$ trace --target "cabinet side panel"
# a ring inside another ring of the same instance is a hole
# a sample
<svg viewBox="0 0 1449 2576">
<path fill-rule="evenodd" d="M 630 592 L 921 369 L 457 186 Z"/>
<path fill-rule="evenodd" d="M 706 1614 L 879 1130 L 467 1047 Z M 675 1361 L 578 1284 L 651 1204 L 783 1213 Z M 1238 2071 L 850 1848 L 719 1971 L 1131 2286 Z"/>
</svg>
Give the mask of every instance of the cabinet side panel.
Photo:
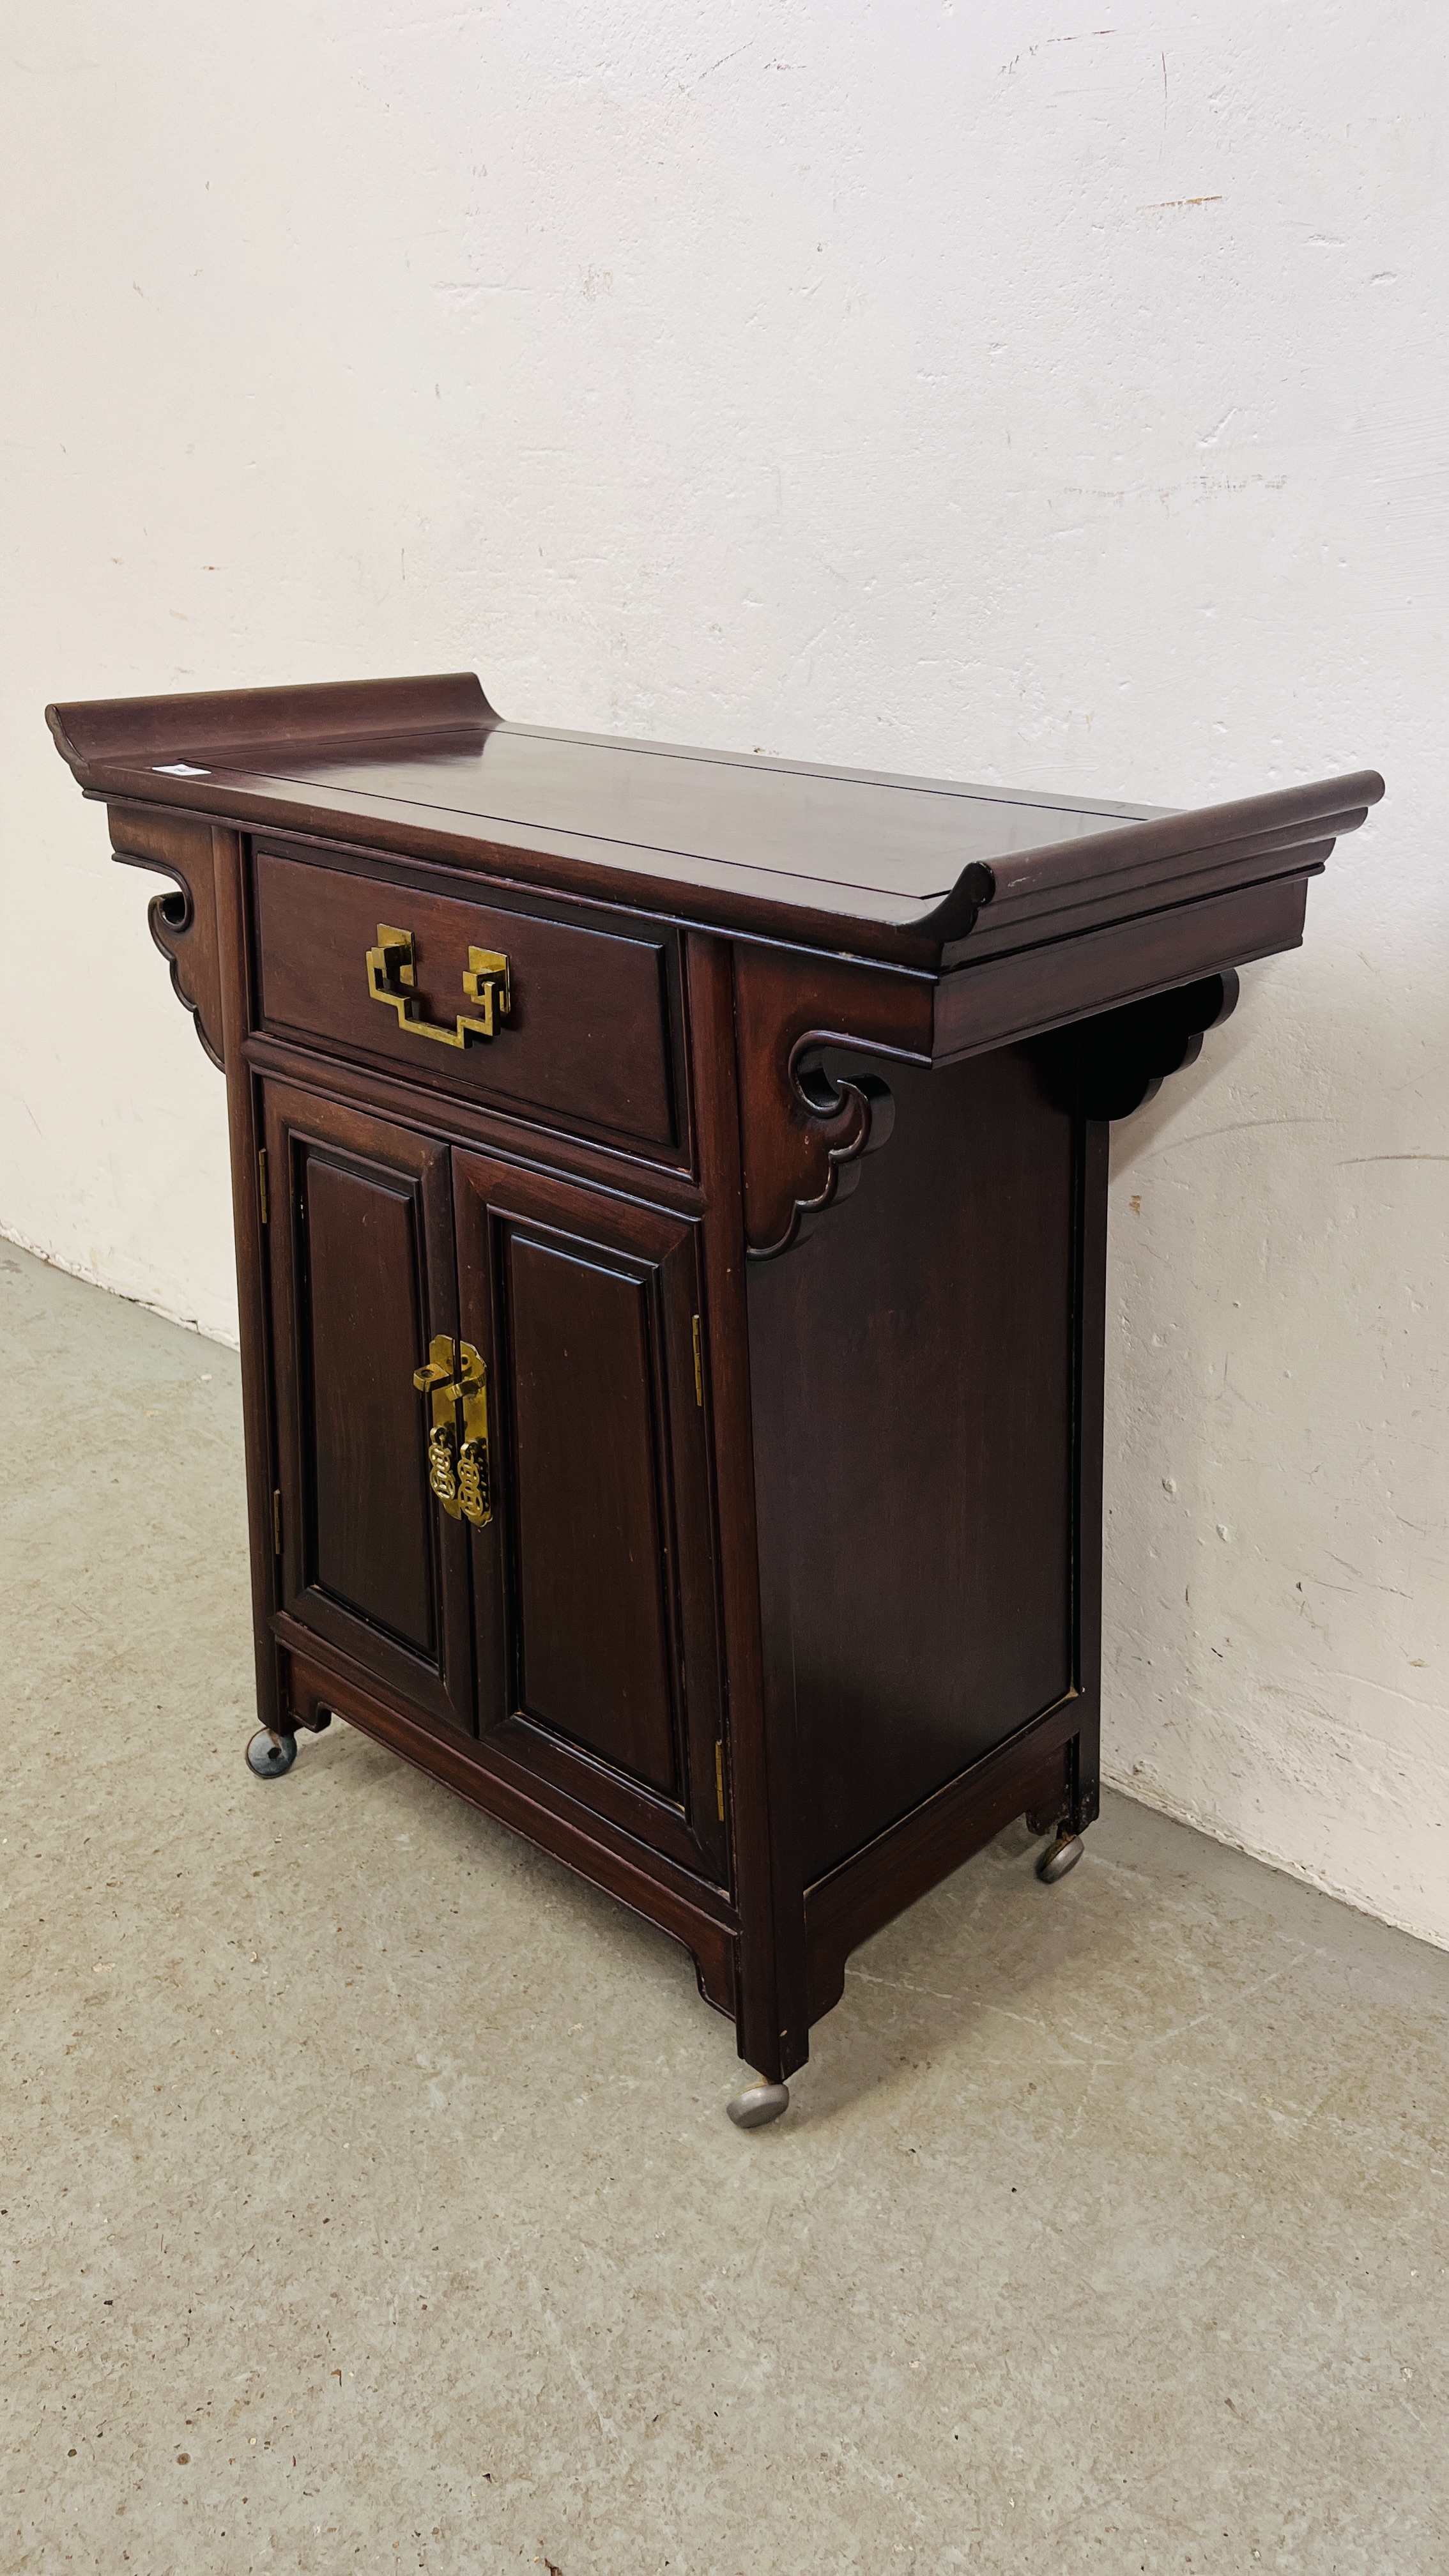
<svg viewBox="0 0 1449 2576">
<path fill-rule="evenodd" d="M 679 1788 L 662 1573 L 663 1512 L 647 1281 L 514 1232 L 509 1243 L 508 1271 L 522 1707 L 668 1795 Z"/>
<path fill-rule="evenodd" d="M 1027 1055 L 1015 1049 L 941 1072 L 886 1067 L 898 1110 L 892 1141 L 866 1164 L 858 1190 L 783 1258 L 751 1267 L 749 1305 L 768 1687 L 783 1711 L 793 1701 L 801 1774 L 804 1879 L 809 1885 L 1071 1689 L 1073 1122 L 1045 1097 Z"/>
</svg>

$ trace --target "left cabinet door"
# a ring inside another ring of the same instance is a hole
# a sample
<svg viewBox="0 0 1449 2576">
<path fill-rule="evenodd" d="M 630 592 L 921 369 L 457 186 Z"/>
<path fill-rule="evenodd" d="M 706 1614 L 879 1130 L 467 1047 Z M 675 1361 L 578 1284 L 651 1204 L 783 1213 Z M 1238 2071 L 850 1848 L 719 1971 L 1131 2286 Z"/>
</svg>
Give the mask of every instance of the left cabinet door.
<svg viewBox="0 0 1449 2576">
<path fill-rule="evenodd" d="M 466 1523 L 448 1517 L 429 1490 L 426 1402 L 413 1385 L 435 1335 L 456 1336 L 456 1287 L 447 1148 L 388 1122 L 288 1086 L 264 1086 L 270 1205 L 269 1243 L 281 1539 L 280 1593 L 289 1616 L 344 1652 L 435 1723 L 474 1732 Z"/>
</svg>

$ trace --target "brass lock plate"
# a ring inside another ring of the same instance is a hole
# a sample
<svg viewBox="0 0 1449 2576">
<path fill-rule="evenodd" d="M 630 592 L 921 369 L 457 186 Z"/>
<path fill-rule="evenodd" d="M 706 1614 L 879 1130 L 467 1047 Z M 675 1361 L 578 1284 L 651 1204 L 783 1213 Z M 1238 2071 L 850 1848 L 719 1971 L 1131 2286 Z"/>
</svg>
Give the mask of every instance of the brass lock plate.
<svg viewBox="0 0 1449 2576">
<path fill-rule="evenodd" d="M 461 1341 L 456 1356 L 451 1336 L 439 1335 L 430 1340 L 428 1361 L 413 1373 L 414 1389 L 428 1397 L 431 1417 L 428 1438 L 429 1485 L 448 1517 L 466 1519 L 475 1527 L 487 1527 L 492 1519 L 486 1364 L 471 1344 Z M 460 1410 L 462 1438 L 458 1438 Z"/>
</svg>

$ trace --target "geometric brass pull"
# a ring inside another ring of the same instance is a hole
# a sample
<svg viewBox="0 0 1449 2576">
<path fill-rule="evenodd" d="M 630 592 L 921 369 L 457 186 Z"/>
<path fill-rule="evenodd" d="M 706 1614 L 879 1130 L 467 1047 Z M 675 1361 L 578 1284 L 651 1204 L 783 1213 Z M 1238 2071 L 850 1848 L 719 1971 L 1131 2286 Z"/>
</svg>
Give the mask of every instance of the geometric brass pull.
<svg viewBox="0 0 1449 2576">
<path fill-rule="evenodd" d="M 488 1424 L 486 1364 L 470 1343 L 460 1342 L 456 1364 L 452 1339 L 444 1335 L 432 1337 L 428 1362 L 413 1373 L 414 1389 L 430 1397 L 431 1420 L 428 1449 L 430 1487 L 450 1518 L 465 1518 L 476 1527 L 486 1527 L 492 1519 Z M 462 1444 L 457 1443 L 458 1407 L 462 1414 Z"/>
<path fill-rule="evenodd" d="M 369 996 L 395 1009 L 402 1030 L 458 1048 L 465 1048 L 470 1037 L 491 1040 L 497 1033 L 496 1020 L 511 1011 L 511 975 L 507 955 L 470 945 L 462 981 L 465 994 L 482 1007 L 477 1018 L 460 1013 L 453 1028 L 421 1018 L 415 991 L 415 948 L 411 932 L 380 923 L 377 927 L 377 946 L 366 951 Z"/>
</svg>

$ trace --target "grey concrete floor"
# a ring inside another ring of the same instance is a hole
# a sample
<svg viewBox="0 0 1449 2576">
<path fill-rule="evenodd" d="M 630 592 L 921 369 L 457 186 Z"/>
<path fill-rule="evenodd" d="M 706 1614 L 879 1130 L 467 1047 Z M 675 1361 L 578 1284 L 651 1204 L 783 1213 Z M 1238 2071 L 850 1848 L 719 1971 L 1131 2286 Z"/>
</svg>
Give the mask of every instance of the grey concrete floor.
<svg viewBox="0 0 1449 2576">
<path fill-rule="evenodd" d="M 835 2576 L 835 2571 L 1291 2571 L 1304 2576 L 1437 2576 L 1449 2566 L 1445 2417 L 1449 1960 L 1121 1800 L 1111 1802 L 1075 1875 L 1044 1891 L 1016 1828 L 861 1953 L 780 2127 L 743 2137 L 722 2116 L 738 2061 L 674 1947 L 343 1726 L 304 1746 L 289 1778 L 262 1785 L 243 1768 L 251 1707 L 237 1367 L 229 1354 L 0 1245 L 0 1528 L 8 1678 L 1 1759 L 6 2007 L 0 2241 L 0 2576 L 67 2567 L 154 2575 L 539 2568 L 559 2576 Z"/>
</svg>

